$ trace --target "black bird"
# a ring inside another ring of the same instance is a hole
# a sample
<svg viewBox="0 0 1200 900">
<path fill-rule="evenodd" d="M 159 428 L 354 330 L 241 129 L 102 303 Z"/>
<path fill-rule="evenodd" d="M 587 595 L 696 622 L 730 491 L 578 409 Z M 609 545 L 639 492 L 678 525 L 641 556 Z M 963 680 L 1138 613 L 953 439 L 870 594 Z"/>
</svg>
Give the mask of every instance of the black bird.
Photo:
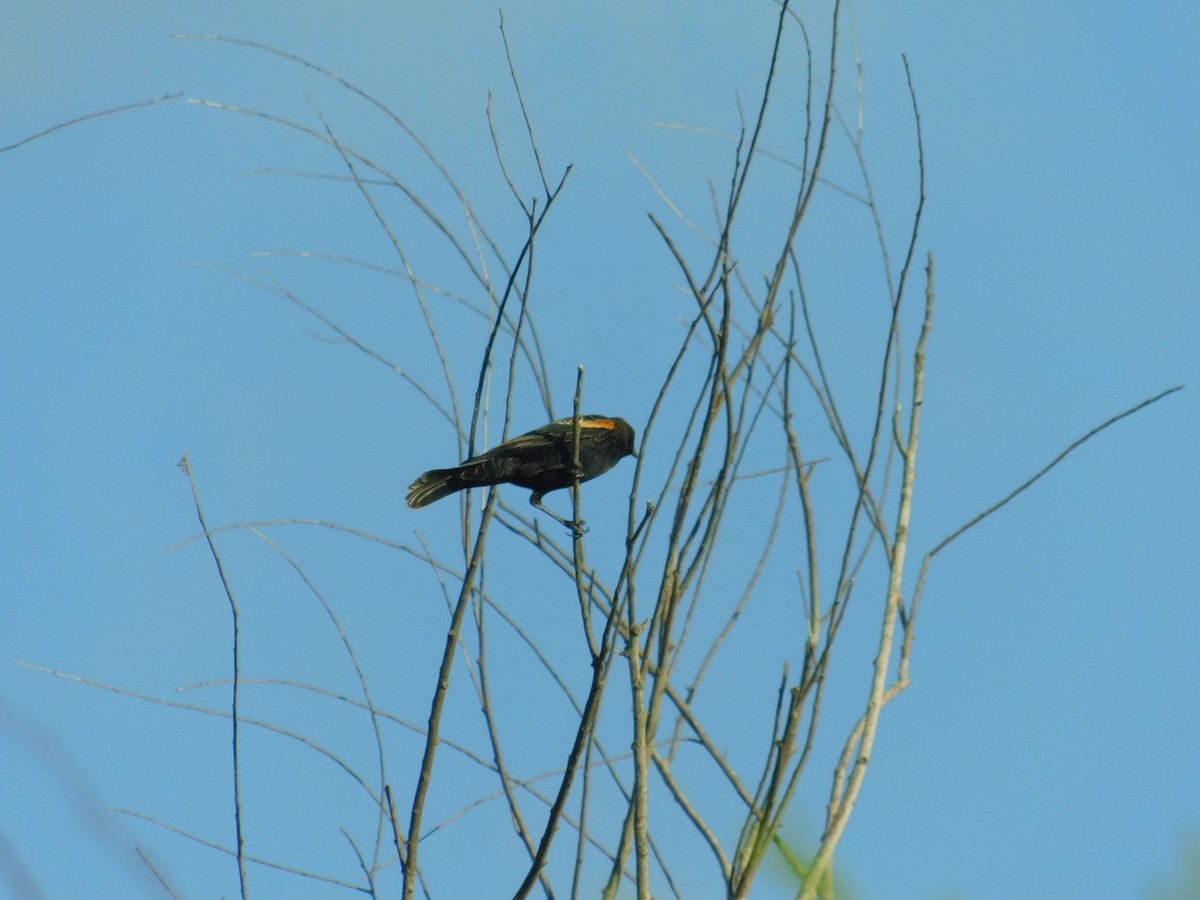
<svg viewBox="0 0 1200 900">
<path fill-rule="evenodd" d="M 452 468 L 430 470 L 419 477 L 409 486 L 406 501 L 410 508 L 419 508 L 458 491 L 472 487 L 511 483 L 531 490 L 530 504 L 548 514 L 579 536 L 584 532 L 584 523 L 563 519 L 541 504 L 545 493 L 571 486 L 576 480 L 583 482 L 607 472 L 626 456 L 634 455 L 634 430 L 625 420 L 601 415 L 580 415 L 579 469 L 574 467 L 574 417 L 563 418 L 507 441 Z"/>
</svg>

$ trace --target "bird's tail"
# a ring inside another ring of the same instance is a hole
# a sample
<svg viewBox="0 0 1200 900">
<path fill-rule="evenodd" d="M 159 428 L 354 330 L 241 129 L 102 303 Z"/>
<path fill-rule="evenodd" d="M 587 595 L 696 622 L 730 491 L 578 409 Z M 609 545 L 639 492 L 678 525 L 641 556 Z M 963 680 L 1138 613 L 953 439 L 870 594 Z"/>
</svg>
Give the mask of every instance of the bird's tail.
<svg viewBox="0 0 1200 900">
<path fill-rule="evenodd" d="M 430 470 L 418 477 L 409 487 L 406 499 L 407 505 L 411 508 L 423 507 L 456 492 L 472 486 L 472 482 L 465 480 L 459 468 Z"/>
</svg>

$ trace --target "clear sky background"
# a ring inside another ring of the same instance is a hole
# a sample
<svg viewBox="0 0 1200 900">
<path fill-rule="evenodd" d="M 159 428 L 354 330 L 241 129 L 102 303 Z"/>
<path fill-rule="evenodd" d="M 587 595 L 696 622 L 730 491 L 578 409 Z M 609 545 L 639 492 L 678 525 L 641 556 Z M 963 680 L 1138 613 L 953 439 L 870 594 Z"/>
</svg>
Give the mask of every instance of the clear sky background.
<svg viewBox="0 0 1200 900">
<path fill-rule="evenodd" d="M 1199 7 L 1195 4 L 864 2 L 846 8 L 844 53 L 856 43 L 864 63 L 866 152 L 895 255 L 904 243 L 915 190 L 912 124 L 900 54 L 909 56 L 923 117 L 929 202 L 919 250 L 937 256 L 939 308 L 931 346 L 914 543 L 920 553 L 1112 414 L 1175 384 L 1188 389 L 1114 427 L 940 557 L 927 587 L 909 691 L 885 712 L 876 761 L 837 859 L 857 898 L 1131 898 L 1180 881 L 1185 849 L 1200 830 L 1200 611 L 1195 570 L 1200 548 L 1200 229 Z M 175 689 L 228 675 L 228 608 L 203 545 L 163 552 L 197 530 L 190 489 L 174 463 L 188 449 L 211 524 L 294 517 L 328 519 L 414 545 L 414 531 L 451 552 L 455 508 L 405 509 L 404 488 L 421 469 L 454 461 L 453 434 L 402 378 L 342 344 L 293 305 L 223 270 L 287 284 L 417 375 L 437 379 L 405 289 L 381 273 L 282 252 L 316 251 L 396 266 L 390 247 L 353 187 L 264 169 L 342 174 L 337 155 L 295 131 L 177 100 L 68 128 L 0 155 L 0 495 L 4 586 L 0 614 L 0 861 L 12 892 L 23 867 L 49 897 L 159 896 L 127 848 L 144 845 L 184 897 L 233 896 L 237 874 L 230 858 L 108 808 L 130 808 L 226 846 L 232 844 L 227 722 L 99 690 L 19 665 L 17 659 L 151 695 L 222 707 L 225 688 Z M 561 414 L 567 413 L 576 364 L 586 364 L 588 408 L 643 422 L 685 306 L 676 268 L 645 216 L 648 209 L 686 234 L 626 154 L 633 154 L 692 217 L 710 223 L 706 178 L 725 185 L 733 146 L 721 137 L 654 126 L 667 121 L 728 134 L 757 100 L 777 13 L 770 2 L 617 3 L 506 3 L 507 28 L 548 170 L 576 166 L 539 250 L 536 304 Z M 367 104 L 295 64 L 247 48 L 170 37 L 212 32 L 263 42 L 325 65 L 387 102 L 436 150 L 512 259 L 524 224 L 499 175 L 485 115 L 489 87 L 516 179 L 535 190 L 492 3 L 10 4 L 0 34 L 0 147 L 89 112 L 173 92 L 271 111 L 318 128 L 317 105 L 344 142 L 370 152 L 450 216 L 454 198 L 399 129 Z M 429 571 L 401 553 L 321 529 L 269 530 L 321 588 L 356 645 L 385 705 L 419 721 L 426 711 L 445 610 Z M 249 851 L 353 880 L 355 862 L 337 827 L 364 818 L 360 792 L 293 742 L 257 737 L 246 744 Z M 220 543 L 245 613 L 246 677 L 296 679 L 352 694 L 356 683 L 324 614 L 268 545 L 244 530 Z M 857 311 L 884 303 L 869 217 L 841 193 L 822 191 L 798 244 L 821 293 L 835 366 L 851 394 L 879 343 Z M 470 816 L 430 841 L 430 865 L 458 860 L 462 882 L 445 873 L 432 884 L 438 897 L 510 895 L 512 847 L 489 848 Z M 357 734 L 341 751 L 369 768 L 370 732 L 344 706 L 268 687 L 249 694 L 254 714 L 310 735 Z M 452 290 L 470 287 L 440 245 L 398 201 L 389 202 L 419 275 Z M 255 896 L 344 896 L 344 891 L 251 869 Z M 463 396 L 475 375 L 479 328 L 466 314 L 450 353 Z M 620 522 L 620 493 L 588 490 L 593 555 L 605 559 L 603 522 Z M 821 823 L 824 780 L 796 804 L 789 837 L 801 845 Z M 771 196 L 789 197 L 792 173 L 762 165 L 758 201 L 772 248 Z M 777 115 L 785 124 L 805 67 L 792 34 Z M 818 48 L 828 44 L 828 4 L 798 5 Z M 851 152 L 839 137 L 827 175 L 856 188 Z M 717 896 L 703 860 L 688 875 L 686 897 Z M 576 642 L 579 622 L 547 604 L 537 615 Z M 839 107 L 854 116 L 853 70 L 846 55 Z M 545 418 L 530 398 L 518 406 L 518 429 Z M 764 876 L 754 896 L 788 896 L 784 881 Z M 416 768 L 399 753 L 392 777 L 406 786 Z M 796 132 L 780 127 L 771 149 L 787 155 Z M 735 653 L 754 658 L 754 619 Z M 462 803 L 495 786 L 463 783 Z M 765 267 L 771 251 L 744 259 L 751 273 Z M 870 660 L 847 660 L 857 686 Z M 550 739 L 543 771 L 566 750 Z"/>
</svg>

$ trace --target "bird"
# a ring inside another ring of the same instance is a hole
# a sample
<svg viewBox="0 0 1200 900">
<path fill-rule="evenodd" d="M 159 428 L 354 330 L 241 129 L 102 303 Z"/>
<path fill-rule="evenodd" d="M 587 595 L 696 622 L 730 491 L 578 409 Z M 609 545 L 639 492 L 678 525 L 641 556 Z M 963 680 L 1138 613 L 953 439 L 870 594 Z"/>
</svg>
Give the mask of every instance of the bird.
<svg viewBox="0 0 1200 900">
<path fill-rule="evenodd" d="M 510 483 L 529 489 L 531 505 L 551 516 L 579 537 L 586 531 L 586 524 L 562 518 L 541 503 L 546 493 L 592 479 L 607 472 L 626 456 L 635 456 L 633 428 L 622 418 L 591 414 L 579 416 L 579 440 L 578 469 L 574 463 L 575 417 L 562 418 L 506 441 L 451 468 L 428 470 L 409 485 L 406 501 L 410 508 L 421 508 L 458 491 L 473 487 Z"/>
</svg>

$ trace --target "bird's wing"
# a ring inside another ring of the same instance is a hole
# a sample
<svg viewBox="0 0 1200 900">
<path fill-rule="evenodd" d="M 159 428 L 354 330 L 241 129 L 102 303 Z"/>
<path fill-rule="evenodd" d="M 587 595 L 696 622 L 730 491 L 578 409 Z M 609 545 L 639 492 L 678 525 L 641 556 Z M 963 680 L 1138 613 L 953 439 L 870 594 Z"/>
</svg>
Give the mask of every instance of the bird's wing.
<svg viewBox="0 0 1200 900">
<path fill-rule="evenodd" d="M 544 453 L 549 448 L 562 450 L 562 457 L 547 455 L 547 465 L 556 465 L 570 460 L 573 452 L 574 438 L 573 417 L 568 417 L 548 424 L 508 440 L 462 463 L 462 465 L 469 465 L 500 457 L 509 457 L 520 463 L 526 463 L 529 457 Z M 604 416 L 589 415 L 581 417 L 581 429 L 599 428 L 610 429 L 614 427 L 612 420 Z"/>
</svg>

